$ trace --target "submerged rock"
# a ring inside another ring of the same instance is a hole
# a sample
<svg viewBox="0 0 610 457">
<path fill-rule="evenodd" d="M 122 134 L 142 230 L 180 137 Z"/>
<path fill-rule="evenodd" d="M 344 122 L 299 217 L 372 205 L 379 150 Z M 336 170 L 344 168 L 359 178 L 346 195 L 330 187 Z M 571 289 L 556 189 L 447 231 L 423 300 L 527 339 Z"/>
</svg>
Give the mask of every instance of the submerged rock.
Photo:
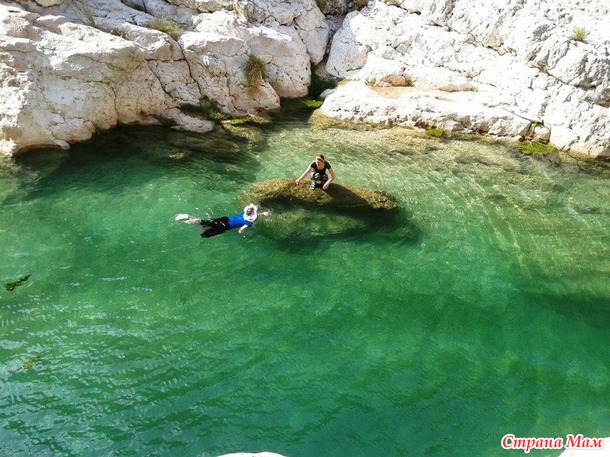
<svg viewBox="0 0 610 457">
<path fill-rule="evenodd" d="M 239 145 L 229 140 L 212 135 L 203 135 L 191 134 L 184 132 L 168 135 L 168 141 L 171 146 L 181 149 L 184 149 L 196 153 L 220 159 L 229 160 L 234 159 L 240 156 L 240 149 Z"/>
<path fill-rule="evenodd" d="M 30 275 L 26 275 L 19 278 L 18 280 L 5 284 L 5 287 L 7 291 L 12 291 L 17 287 L 21 286 L 24 283 L 29 279 Z"/>
<path fill-rule="evenodd" d="M 343 238 L 347 236 L 385 232 L 392 241 L 414 241 L 417 237 L 417 229 L 399 217 L 399 208 L 394 200 L 388 195 L 382 192 L 357 186 L 344 186 L 333 183 L 326 192 L 320 189 L 311 190 L 307 184 L 296 186 L 292 179 L 280 179 L 255 184 L 239 196 L 240 204 L 256 202 L 271 212 L 271 216 L 257 223 L 257 230 L 266 237 L 281 242 L 310 242 L 315 240 Z"/>
<path fill-rule="evenodd" d="M 392 198 L 383 192 L 357 186 L 345 186 L 338 184 L 331 184 L 326 192 L 320 189 L 311 190 L 307 184 L 296 186 L 294 180 L 288 179 L 280 179 L 253 184 L 244 194 L 244 200 L 256 201 L 265 206 L 277 204 L 289 204 L 297 207 L 316 208 L 327 210 L 338 210 L 353 213 L 388 211 L 396 210 L 398 207 Z"/>
</svg>

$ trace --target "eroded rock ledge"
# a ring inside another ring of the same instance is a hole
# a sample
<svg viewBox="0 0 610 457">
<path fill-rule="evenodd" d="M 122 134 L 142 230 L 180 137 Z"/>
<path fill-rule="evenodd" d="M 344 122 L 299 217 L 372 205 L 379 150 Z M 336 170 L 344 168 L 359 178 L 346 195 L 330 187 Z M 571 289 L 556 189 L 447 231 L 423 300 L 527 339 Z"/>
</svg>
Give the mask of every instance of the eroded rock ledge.
<svg viewBox="0 0 610 457">
<path fill-rule="evenodd" d="M 329 33 L 325 19 L 314 0 L 300 0 L 289 6 L 261 0 L 243 2 L 183 0 L 86 1 L 44 0 L 11 2 L 0 0 L 0 154 L 9 156 L 28 149 L 52 146 L 66 147 L 70 144 L 88 139 L 97 131 L 110 129 L 119 124 L 143 124 L 168 123 L 187 130 L 205 132 L 213 128 L 211 123 L 181 110 L 181 106 L 211 102 L 229 115 L 238 116 L 278 109 L 281 97 L 293 98 L 307 95 L 312 65 L 319 63 L 325 54 Z M 265 64 L 266 76 L 253 84 L 247 80 L 245 68 L 250 56 L 256 56 Z M 158 26 L 160 18 L 172 27 L 171 31 Z"/>
<path fill-rule="evenodd" d="M 188 104 L 213 103 L 228 115 L 239 116 L 278 109 L 281 99 L 307 95 L 312 67 L 322 67 L 333 77 L 349 80 L 325 100 L 320 113 L 331 118 L 383 126 L 403 125 L 549 142 L 563 150 L 583 152 L 594 157 L 610 156 L 610 24 L 610 4 L 605 0 L 578 2 L 567 0 L 504 0 L 482 4 L 465 0 L 346 0 L 276 2 L 272 0 L 16 0 L 0 0 L 0 155 L 11 156 L 28 149 L 52 146 L 66 147 L 119 124 L 170 124 L 185 130 L 207 132 L 213 124 L 180 108 Z M 252 55 L 265 64 L 266 76 L 252 86 L 243 71 Z M 158 20 L 172 18 L 178 31 L 159 31 Z"/>
<path fill-rule="evenodd" d="M 520 139 L 528 138 L 549 141 L 561 149 L 584 152 L 594 156 L 610 156 L 610 28 L 610 4 L 604 0 L 573 2 L 565 0 L 506 0 L 499 2 L 472 2 L 467 0 L 377 0 L 360 11 L 349 13 L 332 41 L 326 69 L 333 75 L 353 81 L 338 88 L 325 102 L 322 108 L 323 115 L 338 119 L 382 125 L 401 125 L 439 128 L 450 131 L 473 132 Z M 398 89 L 392 92 L 379 93 L 378 86 Z M 584 37 L 574 37 L 578 29 Z"/>
</svg>

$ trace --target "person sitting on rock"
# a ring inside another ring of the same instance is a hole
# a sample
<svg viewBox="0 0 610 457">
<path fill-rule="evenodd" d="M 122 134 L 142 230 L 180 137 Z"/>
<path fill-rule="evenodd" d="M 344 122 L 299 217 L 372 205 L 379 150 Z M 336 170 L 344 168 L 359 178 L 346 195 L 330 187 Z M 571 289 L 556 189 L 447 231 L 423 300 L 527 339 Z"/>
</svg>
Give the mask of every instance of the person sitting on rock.
<svg viewBox="0 0 610 457">
<path fill-rule="evenodd" d="M 187 214 L 178 214 L 175 218 L 176 221 L 182 221 L 188 224 L 198 224 L 201 232 L 201 237 L 207 238 L 221 234 L 233 228 L 239 228 L 238 232 L 241 234 L 250 227 L 251 227 L 258 216 L 258 208 L 255 204 L 250 204 L 244 208 L 243 213 L 231 216 L 225 216 L 213 219 L 204 219 L 193 217 Z M 268 212 L 262 212 L 261 215 L 268 216 Z"/>
<path fill-rule="evenodd" d="M 336 177 L 330 163 L 326 161 L 325 157 L 320 154 L 315 157 L 315 159 L 303 173 L 295 182 L 297 186 L 299 185 L 301 180 L 309 173 L 312 181 L 310 185 L 310 189 L 315 189 L 316 186 L 320 187 L 324 190 L 328 189 L 331 182 L 335 180 Z M 330 174 L 330 180 L 326 173 L 327 169 Z"/>
</svg>

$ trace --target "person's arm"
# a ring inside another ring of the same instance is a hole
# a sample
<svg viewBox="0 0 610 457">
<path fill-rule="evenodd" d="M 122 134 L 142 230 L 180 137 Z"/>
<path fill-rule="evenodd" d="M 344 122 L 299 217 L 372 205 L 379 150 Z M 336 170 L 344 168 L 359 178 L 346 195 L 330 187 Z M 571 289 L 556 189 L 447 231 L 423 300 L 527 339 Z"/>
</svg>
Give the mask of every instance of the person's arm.
<svg viewBox="0 0 610 457">
<path fill-rule="evenodd" d="M 248 229 L 248 225 L 243 225 L 243 226 L 239 228 L 238 233 L 241 234 L 246 230 Z"/>
<path fill-rule="evenodd" d="M 299 178 L 296 179 L 295 183 L 297 186 L 299 185 L 301 180 L 309 173 L 313 171 L 311 166 L 308 166 L 308 167 Z"/>
<path fill-rule="evenodd" d="M 325 190 L 329 187 L 330 183 L 335 180 L 336 177 L 332 167 L 328 169 L 328 171 L 330 175 L 330 179 L 329 179 L 324 183 L 323 188 Z"/>
</svg>

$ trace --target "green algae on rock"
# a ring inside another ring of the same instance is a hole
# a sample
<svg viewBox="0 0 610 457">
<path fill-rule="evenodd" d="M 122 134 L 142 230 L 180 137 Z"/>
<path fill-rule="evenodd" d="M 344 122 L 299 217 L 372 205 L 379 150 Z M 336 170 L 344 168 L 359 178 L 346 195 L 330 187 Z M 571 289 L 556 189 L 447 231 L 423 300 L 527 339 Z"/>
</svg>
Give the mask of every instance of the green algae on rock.
<svg viewBox="0 0 610 457">
<path fill-rule="evenodd" d="M 358 186 L 345 186 L 333 183 L 326 191 L 319 189 L 312 190 L 306 182 L 297 187 L 292 179 L 278 179 L 254 184 L 239 197 L 239 203 L 256 202 L 266 209 L 271 209 L 273 215 L 267 220 L 263 219 L 258 225 L 262 234 L 278 241 L 320 238 L 335 238 L 357 233 L 376 232 L 384 228 L 397 229 L 398 207 L 393 198 L 382 192 Z M 416 239 L 415 230 L 408 229 L 406 234 L 402 231 L 399 236 L 406 239 Z"/>
<path fill-rule="evenodd" d="M 325 191 L 318 189 L 313 190 L 305 183 L 297 187 L 292 179 L 278 179 L 254 184 L 242 195 L 241 200 L 255 201 L 263 205 L 271 205 L 275 203 L 288 204 L 304 207 L 317 207 L 323 209 L 362 213 L 362 210 L 374 212 L 379 211 L 392 211 L 398 208 L 393 199 L 388 195 L 382 192 L 358 186 L 345 186 L 338 184 L 333 184 Z"/>
</svg>

